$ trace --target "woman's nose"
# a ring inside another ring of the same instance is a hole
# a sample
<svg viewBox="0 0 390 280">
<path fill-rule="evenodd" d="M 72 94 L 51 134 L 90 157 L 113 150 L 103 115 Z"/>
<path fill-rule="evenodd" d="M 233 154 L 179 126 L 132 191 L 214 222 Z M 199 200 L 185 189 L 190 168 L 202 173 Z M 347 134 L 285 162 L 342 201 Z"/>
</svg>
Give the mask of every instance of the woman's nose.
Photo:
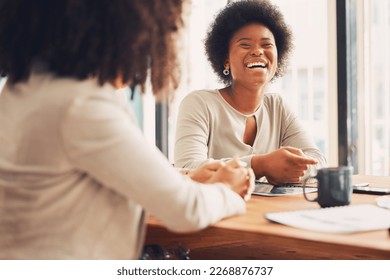
<svg viewBox="0 0 390 280">
<path fill-rule="evenodd" d="M 254 48 L 251 53 L 252 56 L 259 56 L 264 54 L 264 52 L 262 48 L 258 47 L 256 48 Z"/>
</svg>

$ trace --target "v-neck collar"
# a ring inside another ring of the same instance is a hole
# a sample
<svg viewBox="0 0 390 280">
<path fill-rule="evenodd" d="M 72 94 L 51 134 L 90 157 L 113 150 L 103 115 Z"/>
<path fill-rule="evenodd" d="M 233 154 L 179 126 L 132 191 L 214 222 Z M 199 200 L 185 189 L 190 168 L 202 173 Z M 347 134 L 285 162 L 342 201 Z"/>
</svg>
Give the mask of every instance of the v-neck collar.
<svg viewBox="0 0 390 280">
<path fill-rule="evenodd" d="M 218 95 L 221 100 L 230 108 L 235 112 L 240 115 L 246 118 L 253 117 L 251 116 L 256 116 L 259 111 L 263 105 L 263 98 L 261 101 L 258 107 L 254 112 L 250 114 L 246 114 L 242 113 L 236 109 L 230 104 L 228 103 L 222 95 L 220 91 L 221 90 L 216 89 Z"/>
</svg>

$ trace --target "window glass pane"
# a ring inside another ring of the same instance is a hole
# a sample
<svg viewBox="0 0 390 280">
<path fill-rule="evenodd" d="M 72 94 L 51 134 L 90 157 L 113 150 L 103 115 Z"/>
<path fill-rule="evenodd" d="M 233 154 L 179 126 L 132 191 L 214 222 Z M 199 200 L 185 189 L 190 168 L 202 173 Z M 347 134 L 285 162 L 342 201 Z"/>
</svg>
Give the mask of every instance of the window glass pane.
<svg viewBox="0 0 390 280">
<path fill-rule="evenodd" d="M 328 159 L 331 151 L 329 151 L 328 138 L 329 133 L 337 138 L 337 132 L 335 127 L 331 133 L 328 126 L 328 75 L 328 25 L 327 0 L 321 0 L 316 1 L 306 0 L 297 0 L 293 1 L 285 0 L 273 0 L 274 3 L 278 5 L 285 16 L 286 21 L 292 29 L 294 37 L 294 43 L 295 47 L 291 57 L 288 71 L 285 76 L 275 81 L 270 88 L 270 91 L 280 93 L 296 112 L 298 117 L 306 128 L 312 135 L 317 145 Z M 333 107 L 337 114 L 337 107 L 333 106 Z"/>
<path fill-rule="evenodd" d="M 325 111 L 324 104 L 325 96 L 324 85 L 325 81 L 325 77 L 324 68 L 315 68 L 313 71 L 313 119 L 317 121 L 324 119 L 325 115 L 324 116 Z"/>
<path fill-rule="evenodd" d="M 390 1 L 384 0 L 373 0 L 365 2 L 368 3 L 365 15 L 366 16 L 365 27 L 367 42 L 365 52 L 368 71 L 366 71 L 366 83 L 368 84 L 365 102 L 366 117 L 368 124 L 367 134 L 365 138 L 367 142 L 366 147 L 366 158 L 369 159 L 366 163 L 366 173 L 374 175 L 390 175 L 390 97 L 390 57 L 389 53 L 390 45 Z"/>
<path fill-rule="evenodd" d="M 196 90 L 204 88 L 217 88 L 221 85 L 218 81 L 205 55 L 204 45 L 204 41 L 209 24 L 220 9 L 224 7 L 228 1 L 226 0 L 198 0 L 192 1 L 191 16 L 188 25 L 188 43 L 186 46 L 188 52 L 188 56 L 187 58 L 189 62 L 185 66 L 188 70 L 187 74 L 189 75 L 186 81 L 186 87 L 188 91 Z"/>
<path fill-rule="evenodd" d="M 297 79 L 298 89 L 299 106 L 298 117 L 302 120 L 307 120 L 309 119 L 308 92 L 308 69 L 306 68 L 304 69 L 298 69 L 298 81 Z"/>
</svg>

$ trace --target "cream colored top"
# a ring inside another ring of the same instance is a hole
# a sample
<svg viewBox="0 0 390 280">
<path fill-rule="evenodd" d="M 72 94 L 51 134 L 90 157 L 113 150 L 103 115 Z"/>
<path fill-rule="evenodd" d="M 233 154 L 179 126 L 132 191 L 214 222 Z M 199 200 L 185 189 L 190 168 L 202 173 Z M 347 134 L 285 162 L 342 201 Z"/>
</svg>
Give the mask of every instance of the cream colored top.
<svg viewBox="0 0 390 280">
<path fill-rule="evenodd" d="M 193 168 L 198 166 L 209 158 L 220 159 L 231 158 L 235 156 L 246 162 L 251 166 L 252 155 L 269 153 L 278 149 L 283 146 L 291 146 L 299 148 L 308 156 L 319 161 L 317 167 L 326 166 L 326 160 L 314 143 L 311 137 L 301 125 L 297 118 L 280 96 L 275 94 L 266 94 L 259 107 L 253 114 L 247 115 L 240 113 L 227 103 L 218 90 L 199 90 L 191 93 L 184 98 L 180 105 L 178 114 L 174 155 L 175 167 Z M 255 115 L 257 126 L 257 133 L 253 146 L 248 145 L 243 142 L 243 137 L 246 125 L 246 119 Z M 312 171 L 308 168 L 307 175 Z"/>
<path fill-rule="evenodd" d="M 158 218 L 172 231 L 187 232 L 204 228 L 222 218 L 244 212 L 245 204 L 241 197 L 222 184 L 202 185 L 192 181 L 178 173 L 155 147 L 148 145 L 135 123 L 131 109 L 116 98 L 114 88 L 110 85 L 99 86 L 94 78 L 83 81 L 56 78 L 48 74 L 35 74 L 26 82 L 10 86 L 6 84 L 0 95 L 0 259 L 127 259 L 138 258 L 143 244 L 144 228 L 144 209 Z"/>
</svg>

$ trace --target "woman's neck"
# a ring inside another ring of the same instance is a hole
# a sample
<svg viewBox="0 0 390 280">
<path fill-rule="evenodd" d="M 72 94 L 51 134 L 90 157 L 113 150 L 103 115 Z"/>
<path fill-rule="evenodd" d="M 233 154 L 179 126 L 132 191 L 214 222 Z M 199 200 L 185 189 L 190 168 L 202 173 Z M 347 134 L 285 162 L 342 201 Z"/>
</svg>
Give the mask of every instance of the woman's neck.
<svg viewBox="0 0 390 280">
<path fill-rule="evenodd" d="M 238 111 L 243 114 L 251 114 L 255 112 L 258 108 L 262 100 L 263 96 L 263 88 L 253 89 L 250 88 L 237 86 L 233 84 L 233 85 L 227 87 L 220 90 L 224 99 L 234 108 Z"/>
</svg>

